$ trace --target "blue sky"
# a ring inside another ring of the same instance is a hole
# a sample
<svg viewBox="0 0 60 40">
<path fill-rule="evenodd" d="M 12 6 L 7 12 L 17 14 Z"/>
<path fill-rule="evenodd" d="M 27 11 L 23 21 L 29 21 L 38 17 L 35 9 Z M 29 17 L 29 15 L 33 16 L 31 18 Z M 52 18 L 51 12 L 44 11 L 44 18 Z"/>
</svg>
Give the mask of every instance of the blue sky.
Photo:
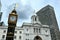
<svg viewBox="0 0 60 40">
<path fill-rule="evenodd" d="M 24 22 L 30 22 L 31 21 L 30 17 L 32 17 L 30 16 L 34 14 L 33 10 L 34 11 L 35 9 L 35 13 L 36 12 L 45 6 L 49 4 L 50 5 L 54 7 L 55 12 L 57 20 L 59 27 L 60 30 L 60 17 L 59 19 L 60 15 L 60 9 L 59 11 L 60 7 L 60 0 L 1 0 L 2 5 L 2 9 L 1 10 L 3 13 L 2 17 L 2 21 L 4 21 L 7 26 L 7 24 L 8 14 L 12 11 L 14 6 L 16 6 L 13 4 L 17 3 L 18 5 L 19 6 L 15 9 L 18 10 L 18 14 L 19 16 L 17 24 L 19 27 L 21 23 L 22 24 Z"/>
</svg>

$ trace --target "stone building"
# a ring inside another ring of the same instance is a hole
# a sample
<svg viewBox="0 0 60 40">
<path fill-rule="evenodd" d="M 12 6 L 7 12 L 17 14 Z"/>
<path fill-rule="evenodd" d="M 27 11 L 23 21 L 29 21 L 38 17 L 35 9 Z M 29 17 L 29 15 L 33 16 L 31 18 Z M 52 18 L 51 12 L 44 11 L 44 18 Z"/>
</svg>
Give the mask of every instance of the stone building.
<svg viewBox="0 0 60 40">
<path fill-rule="evenodd" d="M 37 16 L 35 15 L 34 14 L 31 18 L 32 22 L 31 20 L 31 23 L 28 23 L 24 22 L 21 27 L 16 27 L 15 30 L 14 36 L 14 40 L 51 40 L 51 38 L 50 29 L 48 25 L 44 25 L 40 23 Z M 0 40 L 6 40 L 6 36 L 8 27 L 6 26 L 0 26 Z"/>
<path fill-rule="evenodd" d="M 52 40 L 60 40 L 59 34 L 60 36 L 59 31 L 59 30 L 56 18 L 55 14 L 54 9 L 52 6 L 48 5 L 46 6 L 40 10 L 36 13 L 39 19 L 39 21 L 43 24 L 51 26 L 50 27 L 50 29 Z"/>
</svg>

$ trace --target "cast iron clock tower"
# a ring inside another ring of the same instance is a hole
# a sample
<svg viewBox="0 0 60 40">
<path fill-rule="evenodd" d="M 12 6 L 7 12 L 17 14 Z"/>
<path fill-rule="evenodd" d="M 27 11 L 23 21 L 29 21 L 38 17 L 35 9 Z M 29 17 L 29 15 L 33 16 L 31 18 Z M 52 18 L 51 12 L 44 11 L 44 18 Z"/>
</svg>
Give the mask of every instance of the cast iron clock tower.
<svg viewBox="0 0 60 40">
<path fill-rule="evenodd" d="M 6 40 L 14 40 L 14 31 L 16 26 L 18 14 L 17 16 L 17 13 L 15 9 L 9 14 L 8 23 L 8 28 L 7 33 Z"/>
</svg>

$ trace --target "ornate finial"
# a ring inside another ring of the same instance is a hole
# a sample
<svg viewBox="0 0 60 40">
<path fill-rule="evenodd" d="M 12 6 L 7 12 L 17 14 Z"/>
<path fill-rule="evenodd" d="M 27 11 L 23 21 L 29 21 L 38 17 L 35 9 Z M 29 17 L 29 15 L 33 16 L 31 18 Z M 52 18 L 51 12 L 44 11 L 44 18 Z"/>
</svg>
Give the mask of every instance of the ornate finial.
<svg viewBox="0 0 60 40">
<path fill-rule="evenodd" d="M 35 9 L 33 12 L 33 15 L 37 15 L 35 13 Z"/>
<path fill-rule="evenodd" d="M 15 10 L 18 6 L 18 4 L 16 2 L 14 8 Z"/>
<path fill-rule="evenodd" d="M 35 9 L 33 13 L 35 14 Z"/>
<path fill-rule="evenodd" d="M 14 9 L 16 9 L 16 5 L 15 3 Z"/>
<path fill-rule="evenodd" d="M 15 4 L 14 8 L 12 12 L 13 14 L 13 12 L 16 13 L 17 13 L 15 9 L 17 8 L 18 4 Z"/>
</svg>

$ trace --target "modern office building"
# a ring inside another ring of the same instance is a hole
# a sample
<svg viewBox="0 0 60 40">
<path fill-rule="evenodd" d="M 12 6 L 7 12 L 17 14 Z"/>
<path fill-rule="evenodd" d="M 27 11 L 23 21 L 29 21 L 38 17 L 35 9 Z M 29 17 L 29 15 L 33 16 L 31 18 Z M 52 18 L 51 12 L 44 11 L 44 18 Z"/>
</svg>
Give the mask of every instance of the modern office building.
<svg viewBox="0 0 60 40">
<path fill-rule="evenodd" d="M 60 36 L 59 31 L 59 30 L 56 18 L 55 14 L 54 9 L 52 6 L 48 5 L 44 7 L 36 13 L 39 19 L 39 21 L 43 24 L 51 26 L 50 27 L 50 29 L 52 40 L 60 40 L 59 34 Z"/>
</svg>

